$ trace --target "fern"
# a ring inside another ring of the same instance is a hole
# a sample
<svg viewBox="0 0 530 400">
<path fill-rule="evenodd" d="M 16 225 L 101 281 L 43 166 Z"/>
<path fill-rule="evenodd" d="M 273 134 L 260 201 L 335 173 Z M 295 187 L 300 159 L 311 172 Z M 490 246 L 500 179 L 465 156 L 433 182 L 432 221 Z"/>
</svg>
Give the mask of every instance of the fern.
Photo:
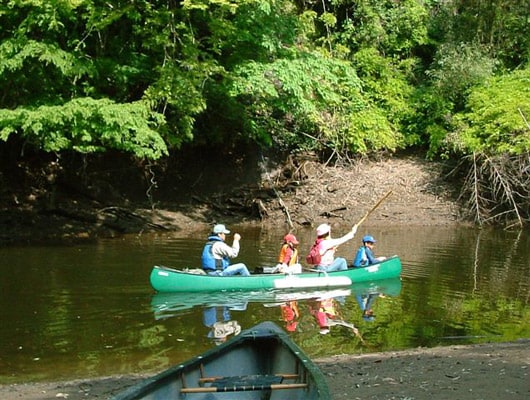
<svg viewBox="0 0 530 400">
<path fill-rule="evenodd" d="M 57 45 L 40 42 L 34 40 L 22 41 L 18 39 L 10 39 L 3 41 L 0 45 L 0 76 L 6 71 L 15 72 L 24 70 L 24 64 L 33 59 L 44 65 L 52 65 L 58 69 L 63 75 L 70 77 L 78 77 L 85 74 L 89 74 L 91 71 L 89 64 L 82 62 L 75 54 L 60 49 Z"/>
<path fill-rule="evenodd" d="M 49 152 L 68 150 L 73 150 L 84 153 L 98 152 L 113 149 L 132 153 L 141 158 L 157 159 L 167 154 L 167 147 L 158 130 L 164 123 L 164 117 L 160 114 L 151 111 L 144 102 L 139 102 L 124 104 L 118 104 L 106 99 L 100 100 L 89 98 L 79 98 L 59 106 L 41 106 L 34 109 L 20 108 L 13 110 L 0 110 L 0 139 L 6 141 L 11 134 L 19 134 L 29 142 Z"/>
</svg>

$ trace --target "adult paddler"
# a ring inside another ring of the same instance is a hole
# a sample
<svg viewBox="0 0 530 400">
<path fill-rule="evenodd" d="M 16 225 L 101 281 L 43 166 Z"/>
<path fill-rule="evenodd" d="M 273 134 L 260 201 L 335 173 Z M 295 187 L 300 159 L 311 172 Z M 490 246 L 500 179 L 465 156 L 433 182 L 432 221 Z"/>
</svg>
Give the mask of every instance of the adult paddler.
<svg viewBox="0 0 530 400">
<path fill-rule="evenodd" d="M 230 264 L 230 259 L 237 257 L 240 249 L 240 234 L 236 233 L 234 235 L 232 246 L 225 243 L 226 237 L 231 232 L 222 224 L 216 224 L 213 228 L 203 249 L 201 260 L 203 270 L 209 275 L 222 276 L 229 276 L 238 275 L 249 276 L 250 274 L 244 263 Z"/>
</svg>

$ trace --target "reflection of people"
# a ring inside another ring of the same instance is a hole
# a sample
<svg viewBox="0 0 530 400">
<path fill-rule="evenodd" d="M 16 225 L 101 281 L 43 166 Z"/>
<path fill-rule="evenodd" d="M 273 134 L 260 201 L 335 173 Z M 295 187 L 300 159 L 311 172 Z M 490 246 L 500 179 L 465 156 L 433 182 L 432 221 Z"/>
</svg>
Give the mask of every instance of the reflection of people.
<svg viewBox="0 0 530 400">
<path fill-rule="evenodd" d="M 250 274 L 245 264 L 241 263 L 230 265 L 230 259 L 238 256 L 240 247 L 239 241 L 241 237 L 235 232 L 232 247 L 225 243 L 226 235 L 231 232 L 226 229 L 225 225 L 219 224 L 214 226 L 213 230 L 209 237 L 203 249 L 201 260 L 203 270 L 210 275 L 230 276 L 239 274 L 245 276 L 249 276 Z"/>
<path fill-rule="evenodd" d="M 354 324 L 344 321 L 340 316 L 338 309 L 338 297 L 336 298 L 316 299 L 308 302 L 310 312 L 314 317 L 320 329 L 320 334 L 324 335 L 329 333 L 331 327 L 339 325 L 351 329 L 356 336 L 360 339 L 361 343 L 365 344 L 364 340 L 359 331 Z"/>
<path fill-rule="evenodd" d="M 377 263 L 382 261 L 387 257 L 375 257 L 373 252 L 373 248 L 376 242 L 373 236 L 369 235 L 365 235 L 362 240 L 362 246 L 358 250 L 354 259 L 353 263 L 353 267 L 358 268 L 363 267 Z"/>
<path fill-rule="evenodd" d="M 353 238 L 357 230 L 357 225 L 353 226 L 350 232 L 349 232 L 340 238 L 336 239 L 332 239 L 330 235 L 331 227 L 327 224 L 320 224 L 317 229 L 317 237 L 316 241 L 321 257 L 320 265 L 317 265 L 317 269 L 329 272 L 336 271 L 347 270 L 347 263 L 345 259 L 341 257 L 333 257 L 338 246 Z"/>
<path fill-rule="evenodd" d="M 203 324 L 210 329 L 207 336 L 213 339 L 215 344 L 219 345 L 227 340 L 228 336 L 232 334 L 237 335 L 241 332 L 241 327 L 237 321 L 231 320 L 230 308 L 226 306 L 218 307 L 217 306 L 205 308 L 203 312 Z"/>
<path fill-rule="evenodd" d="M 311 313 L 315 319 L 320 329 L 320 334 L 326 334 L 330 332 L 329 321 L 337 317 L 336 310 L 333 297 L 326 299 L 322 299 L 309 302 L 309 309 Z"/>
<path fill-rule="evenodd" d="M 379 296 L 384 297 L 382 294 L 375 292 L 377 293 L 362 294 L 356 295 L 356 299 L 362 312 L 362 316 L 364 320 L 370 322 L 374 320 L 375 318 L 372 307 L 374 302 Z"/>
<path fill-rule="evenodd" d="M 276 270 L 279 272 L 291 274 L 295 273 L 297 274 L 302 272 L 302 267 L 299 263 L 298 256 L 298 250 L 297 246 L 299 243 L 294 234 L 288 234 L 284 236 L 278 259 L 278 263 Z"/>
<path fill-rule="evenodd" d="M 298 304 L 296 300 L 288 301 L 280 305 L 281 309 L 282 318 L 285 322 L 285 327 L 287 331 L 292 332 L 296 330 L 298 324 L 298 320 L 300 316 L 300 313 L 298 308 Z"/>
<path fill-rule="evenodd" d="M 357 328 L 351 323 L 344 321 L 340 316 L 338 309 L 337 298 L 326 298 L 324 299 L 318 299 L 309 302 L 309 309 L 316 321 L 320 330 L 320 334 L 324 335 L 330 332 L 330 327 L 340 325 L 351 329 L 358 337 L 362 339 Z"/>
</svg>

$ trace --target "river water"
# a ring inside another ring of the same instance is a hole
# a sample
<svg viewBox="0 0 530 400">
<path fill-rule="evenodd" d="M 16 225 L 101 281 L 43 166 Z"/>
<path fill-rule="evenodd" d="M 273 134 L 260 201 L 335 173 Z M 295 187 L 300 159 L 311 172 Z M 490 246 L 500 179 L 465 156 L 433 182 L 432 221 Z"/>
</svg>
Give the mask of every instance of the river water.
<svg viewBox="0 0 530 400">
<path fill-rule="evenodd" d="M 356 238 L 339 249 L 338 254 L 351 260 L 363 234 L 371 233 L 377 238 L 376 255 L 399 255 L 404 266 L 401 279 L 369 283 L 331 292 L 302 292 L 289 295 L 272 291 L 248 293 L 224 293 L 207 295 L 163 295 L 154 293 L 149 284 L 149 274 L 154 264 L 178 267 L 197 267 L 207 231 L 182 239 L 169 233 L 124 237 L 80 245 L 11 247 L 0 248 L 0 316 L 0 383 L 6 383 L 95 377 L 112 374 L 153 373 L 194 356 L 216 345 L 215 333 L 248 328 L 263 320 L 271 320 L 288 330 L 293 339 L 312 357 L 405 349 L 413 347 L 507 341 L 530 337 L 530 233 L 526 231 L 480 230 L 461 227 L 373 227 L 362 225 Z M 274 265 L 284 231 L 233 226 L 242 236 L 242 248 L 238 261 L 245 262 L 250 268 Z M 333 326 L 328 334 L 322 334 L 311 312 L 318 301 L 326 301 L 341 320 L 358 328 L 358 336 L 347 326 Z M 313 232 L 309 229 L 296 232 L 301 243 L 300 252 L 305 255 L 313 239 Z M 295 301 L 299 314 L 295 324 L 286 324 L 281 314 Z M 374 318 L 363 318 L 360 305 L 372 298 Z M 216 330 L 209 329 L 213 318 L 226 323 Z M 338 226 L 336 236 L 349 228 Z"/>
</svg>

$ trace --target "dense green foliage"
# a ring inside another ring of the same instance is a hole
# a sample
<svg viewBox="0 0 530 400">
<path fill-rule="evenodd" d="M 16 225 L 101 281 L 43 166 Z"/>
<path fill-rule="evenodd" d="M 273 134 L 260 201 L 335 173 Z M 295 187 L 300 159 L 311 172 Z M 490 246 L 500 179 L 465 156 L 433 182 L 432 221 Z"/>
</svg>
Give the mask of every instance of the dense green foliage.
<svg viewBox="0 0 530 400">
<path fill-rule="evenodd" d="M 526 69 L 486 80 L 483 84 L 477 86 L 470 95 L 467 104 L 467 110 L 458 116 L 461 123 L 457 136 L 463 152 L 467 153 L 476 152 L 492 154 L 501 154 L 505 153 L 519 155 L 526 153 L 530 148 L 530 93 L 530 67 Z"/>
<path fill-rule="evenodd" d="M 475 154 L 524 154 L 529 152 L 529 105 L 524 87 L 527 83 L 530 52 L 530 0 L 447 1 L 425 0 L 338 0 L 315 2 L 280 0 L 168 0 L 164 1 L 78 0 L 8 0 L 0 3 L 0 141 L 22 143 L 47 152 L 73 151 L 83 153 L 117 150 L 131 153 L 140 158 L 159 159 L 186 142 L 225 144 L 247 142 L 293 150 L 323 150 L 337 157 L 417 146 L 428 148 L 430 157 Z"/>
<path fill-rule="evenodd" d="M 107 99 L 96 100 L 89 97 L 74 99 L 60 105 L 43 105 L 33 108 L 18 108 L 14 110 L 0 110 L 0 118 L 2 122 L 2 130 L 0 134 L 0 139 L 6 140 L 10 134 L 16 133 L 18 129 L 22 129 L 26 141 L 46 151 L 74 150 L 83 153 L 102 151 L 112 148 L 149 158 L 158 158 L 166 152 L 166 147 L 158 132 L 151 127 L 163 121 L 162 115 L 154 113 L 142 102 L 137 102 L 117 104 Z"/>
<path fill-rule="evenodd" d="M 447 115 L 460 113 L 468 106 L 468 96 L 490 76 L 510 74 L 510 69 L 527 63 L 530 49 L 527 23 L 530 2 L 507 0 L 500 2 L 459 2 L 344 0 L 305 3 L 282 0 L 155 1 L 37 0 L 10 0 L 0 5 L 0 82 L 2 89 L 0 126 L 4 142 L 13 134 L 44 151 L 76 150 L 83 153 L 116 149 L 155 160 L 186 141 L 255 141 L 266 145 L 279 144 L 287 148 L 319 149 L 330 148 L 338 154 L 363 153 L 420 144 L 430 145 L 433 156 L 438 152 L 455 126 L 447 123 Z M 512 103 L 516 100 L 503 95 L 501 102 Z M 511 151 L 512 143 L 504 143 L 501 149 Z M 517 151 L 524 151 L 525 143 L 518 143 Z M 472 136 L 478 127 L 467 130 Z"/>
</svg>

